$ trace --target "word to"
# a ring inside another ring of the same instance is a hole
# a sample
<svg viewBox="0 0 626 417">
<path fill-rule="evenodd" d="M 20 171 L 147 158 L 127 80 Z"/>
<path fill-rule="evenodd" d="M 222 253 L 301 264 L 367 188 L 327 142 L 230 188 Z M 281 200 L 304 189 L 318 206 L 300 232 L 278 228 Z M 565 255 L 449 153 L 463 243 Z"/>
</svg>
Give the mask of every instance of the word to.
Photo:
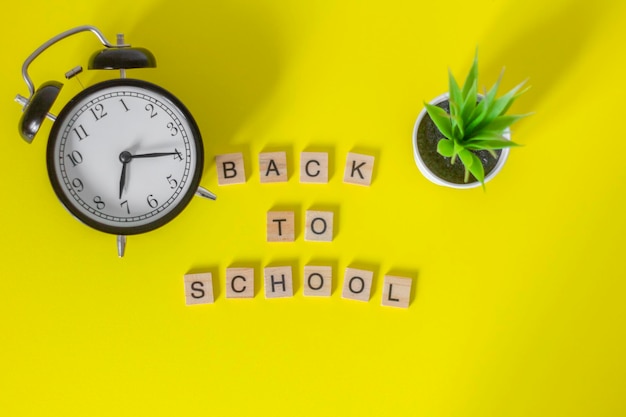
<svg viewBox="0 0 626 417">
<path fill-rule="evenodd" d="M 329 176 L 328 165 L 328 152 L 301 152 L 300 157 L 300 183 L 328 183 Z M 218 185 L 242 184 L 246 182 L 246 175 L 243 153 L 230 153 L 215 156 L 218 178 Z M 366 186 L 371 185 L 375 157 L 356 153 L 347 153 L 343 182 Z M 267 152 L 259 154 L 260 181 L 264 183 L 288 182 L 287 157 L 286 152 Z"/>
<path fill-rule="evenodd" d="M 342 298 L 366 302 L 370 300 L 374 272 L 371 271 L 346 267 L 343 280 Z M 264 290 L 266 299 L 293 297 L 293 275 L 291 266 L 264 267 Z M 184 277 L 186 304 L 190 305 L 214 303 L 213 279 L 212 272 L 186 274 Z M 331 292 L 333 275 L 331 266 L 304 266 L 303 295 L 309 297 L 331 297 Z M 254 268 L 226 268 L 225 280 L 226 290 L 226 298 L 254 298 L 254 292 L 255 272 Z M 408 277 L 385 275 L 381 304 L 390 307 L 408 308 L 410 303 L 412 279 Z"/>
<path fill-rule="evenodd" d="M 293 242 L 295 239 L 295 213 L 292 211 L 269 211 L 267 214 L 267 242 Z M 323 241 L 330 242 L 333 238 L 333 224 L 334 212 L 330 211 L 319 211 L 307 210 L 305 221 L 305 241 Z"/>
</svg>

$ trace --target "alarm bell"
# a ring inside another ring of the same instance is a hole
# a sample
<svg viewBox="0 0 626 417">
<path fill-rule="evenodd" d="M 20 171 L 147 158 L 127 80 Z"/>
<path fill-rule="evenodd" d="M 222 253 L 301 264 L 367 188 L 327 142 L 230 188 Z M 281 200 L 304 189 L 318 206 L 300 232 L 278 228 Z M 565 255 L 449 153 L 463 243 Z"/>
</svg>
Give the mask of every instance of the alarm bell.
<svg viewBox="0 0 626 417">
<path fill-rule="evenodd" d="M 106 48 L 93 54 L 89 61 L 88 69 L 109 69 L 120 70 L 122 78 L 125 78 L 125 69 L 148 68 L 156 68 L 156 60 L 153 54 L 145 48 L 132 47 L 124 42 L 123 35 L 118 35 L 116 45 L 109 42 L 99 30 L 92 26 L 80 26 L 64 32 L 50 39 L 34 51 L 25 61 L 22 67 L 22 75 L 27 85 L 30 94 L 28 98 L 18 94 L 15 100 L 23 106 L 23 114 L 19 121 L 18 128 L 21 136 L 26 142 L 31 143 L 40 128 L 43 121 L 46 117 L 54 121 L 56 117 L 49 112 L 60 91 L 62 83 L 55 81 L 50 81 L 43 84 L 36 90 L 28 72 L 28 68 L 34 59 L 51 46 L 61 40 L 78 33 L 88 31 L 93 33 Z"/>
</svg>

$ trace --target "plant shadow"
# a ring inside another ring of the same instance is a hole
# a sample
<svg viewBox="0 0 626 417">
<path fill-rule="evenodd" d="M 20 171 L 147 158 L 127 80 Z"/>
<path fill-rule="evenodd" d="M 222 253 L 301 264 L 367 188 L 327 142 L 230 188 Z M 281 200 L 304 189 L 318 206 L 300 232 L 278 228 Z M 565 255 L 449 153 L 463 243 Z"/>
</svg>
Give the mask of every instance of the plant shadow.
<svg viewBox="0 0 626 417">
<path fill-rule="evenodd" d="M 583 52 L 595 31 L 600 27 L 604 17 L 610 13 L 609 2 L 603 2 L 602 6 L 582 0 L 571 0 L 560 10 L 543 15 L 537 15 L 534 24 L 526 26 L 524 30 L 517 29 L 517 35 L 509 42 L 502 45 L 500 50 L 490 54 L 493 62 L 486 63 L 480 71 L 489 79 L 496 79 L 504 67 L 506 68 L 502 85 L 514 85 L 527 79 L 531 90 L 520 99 L 522 112 L 535 111 L 549 95 L 554 86 L 560 83 L 575 66 L 576 62 L 583 59 Z M 512 10 L 508 7 L 489 33 L 500 36 L 514 29 L 508 26 Z M 564 103 L 557 111 L 563 111 L 568 102 Z M 511 8 L 519 6 L 511 4 Z M 501 93 L 508 90 L 503 88 Z"/>
</svg>

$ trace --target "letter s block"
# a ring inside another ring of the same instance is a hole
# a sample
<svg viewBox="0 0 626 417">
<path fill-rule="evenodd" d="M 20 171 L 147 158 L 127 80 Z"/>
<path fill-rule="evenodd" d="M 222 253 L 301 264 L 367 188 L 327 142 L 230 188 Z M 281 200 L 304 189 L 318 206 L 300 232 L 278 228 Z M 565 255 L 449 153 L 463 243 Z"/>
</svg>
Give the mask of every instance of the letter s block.
<svg viewBox="0 0 626 417">
<path fill-rule="evenodd" d="M 206 273 L 186 274 L 184 277 L 186 305 L 205 304 L 214 303 L 214 298 L 212 278 L 212 274 L 208 272 Z"/>
<path fill-rule="evenodd" d="M 233 153 L 229 154 L 217 155 L 215 159 L 218 179 L 218 185 L 242 184 L 246 182 L 246 178 L 243 154 L 241 153 Z"/>
</svg>

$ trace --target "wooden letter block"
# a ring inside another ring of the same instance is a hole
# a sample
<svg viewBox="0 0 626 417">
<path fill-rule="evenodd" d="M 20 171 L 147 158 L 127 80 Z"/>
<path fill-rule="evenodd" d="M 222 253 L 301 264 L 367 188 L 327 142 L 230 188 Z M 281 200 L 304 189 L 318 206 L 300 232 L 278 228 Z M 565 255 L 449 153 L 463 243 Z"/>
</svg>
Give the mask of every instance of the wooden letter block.
<svg viewBox="0 0 626 417">
<path fill-rule="evenodd" d="M 293 242 L 295 239 L 295 216 L 293 211 L 269 211 L 267 214 L 267 242 Z"/>
<path fill-rule="evenodd" d="M 245 183 L 246 179 L 243 155 L 242 153 L 232 153 L 230 154 L 216 155 L 216 166 L 218 178 L 218 185 L 225 185 Z"/>
<path fill-rule="evenodd" d="M 384 276 L 384 284 L 382 300 L 382 305 L 387 306 L 405 308 L 409 307 L 412 283 L 412 279 L 410 278 L 394 276 Z"/>
<path fill-rule="evenodd" d="M 184 276 L 186 305 L 205 304 L 214 303 L 214 298 L 212 280 L 212 274 L 208 272 L 206 273 L 188 274 Z"/>
<path fill-rule="evenodd" d="M 254 298 L 254 268 L 226 268 L 226 298 Z"/>
<path fill-rule="evenodd" d="M 373 277 L 373 272 L 369 271 L 350 268 L 346 268 L 343 287 L 342 298 L 363 301 L 369 301 Z"/>
<path fill-rule="evenodd" d="M 260 153 L 259 157 L 260 173 L 260 180 L 262 183 L 283 182 L 287 182 L 288 178 L 287 165 L 287 159 L 286 152 L 270 152 L 266 153 Z"/>
<path fill-rule="evenodd" d="M 332 282 L 332 267 L 328 266 L 304 266 L 304 290 L 303 292 L 304 296 L 322 296 L 327 297 L 331 296 Z"/>
<path fill-rule="evenodd" d="M 278 298 L 293 297 L 293 283 L 292 270 L 291 266 L 281 266 L 279 267 L 268 267 L 264 269 L 264 280 L 265 294 L 266 298 Z"/>
<path fill-rule="evenodd" d="M 301 152 L 300 171 L 300 183 L 328 183 L 328 152 Z"/>
<path fill-rule="evenodd" d="M 306 211 L 306 217 L 305 240 L 308 241 L 332 241 L 333 237 L 333 223 L 334 213 L 327 211 L 310 211 Z"/>
<path fill-rule="evenodd" d="M 375 158 L 372 156 L 353 153 L 348 153 L 347 158 L 344 176 L 344 182 L 360 185 L 369 186 L 371 183 Z"/>
</svg>

